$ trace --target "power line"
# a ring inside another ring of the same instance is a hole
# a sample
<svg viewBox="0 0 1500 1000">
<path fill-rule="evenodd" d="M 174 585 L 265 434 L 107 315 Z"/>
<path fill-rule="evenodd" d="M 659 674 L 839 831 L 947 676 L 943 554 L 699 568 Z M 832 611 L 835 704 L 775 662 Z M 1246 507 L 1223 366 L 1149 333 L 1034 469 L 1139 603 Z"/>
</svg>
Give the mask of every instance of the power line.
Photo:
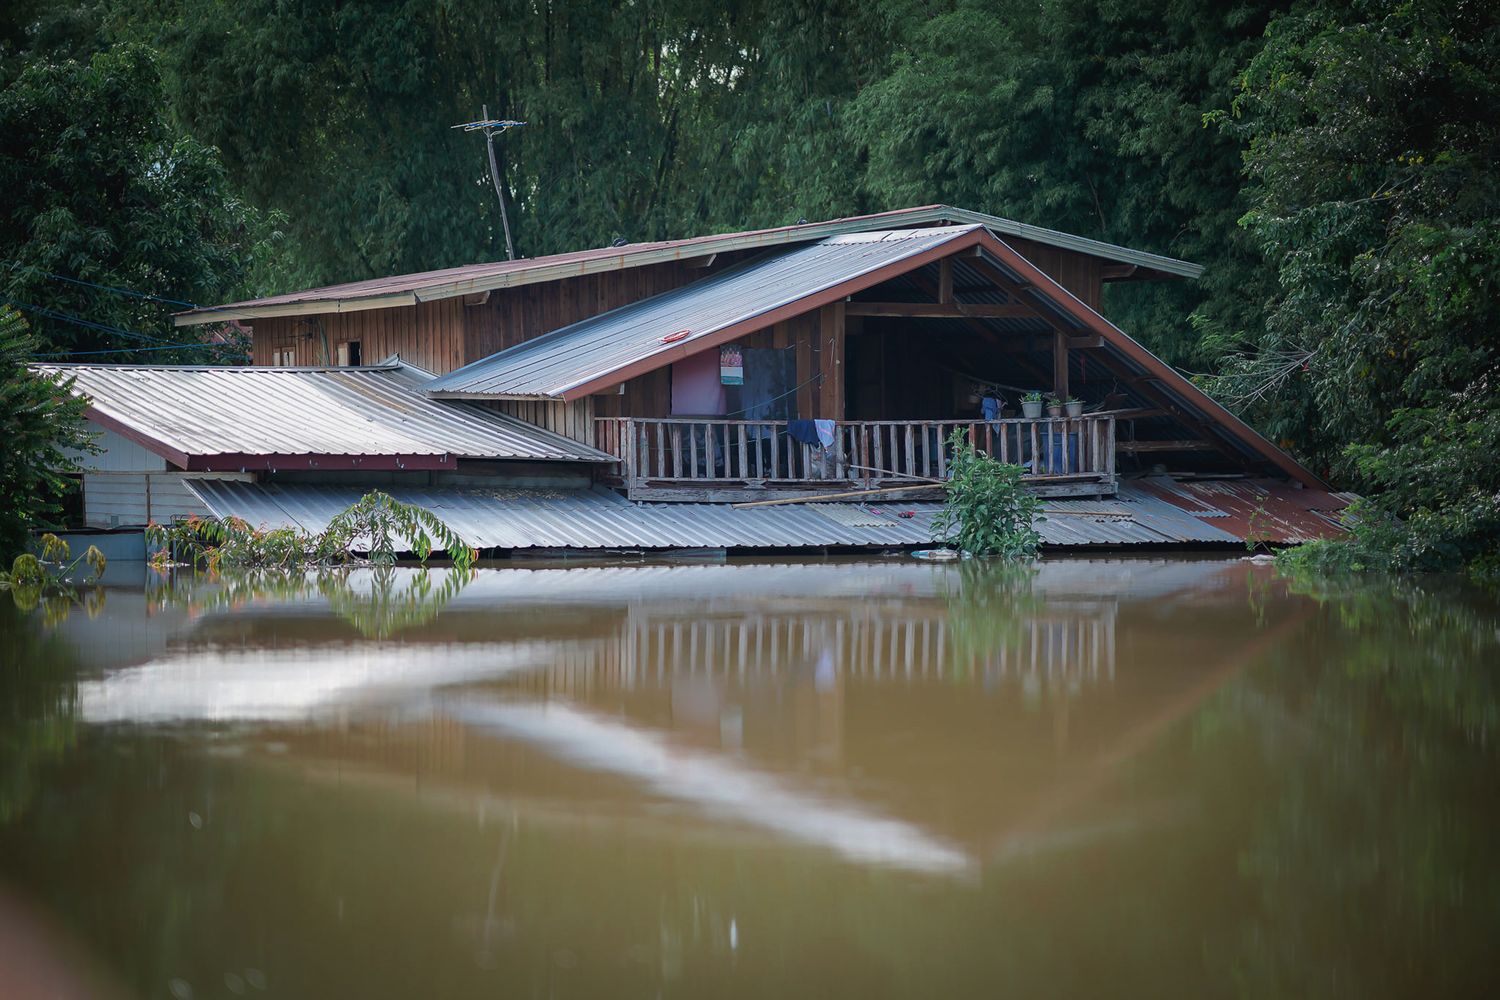
<svg viewBox="0 0 1500 1000">
<path fill-rule="evenodd" d="M 127 330 L 27 303 L 0 295 L 0 300 L 24 310 L 97 331 L 125 337 L 160 346 L 126 348 L 38 354 L 33 356 L 40 358 L 147 352 L 173 349 L 217 349 L 227 346 L 208 342 L 170 342 L 162 338 Z"/>
<path fill-rule="evenodd" d="M 167 343 L 160 346 L 67 352 L 57 352 L 38 354 L 33 355 L 34 358 L 59 358 L 118 354 L 127 353 L 131 354 L 180 349 L 185 348 L 210 348 L 215 349 L 228 348 L 232 345 L 200 342 L 186 342 L 177 344 Z"/>
<path fill-rule="evenodd" d="M 143 341 L 149 343 L 167 343 L 163 338 L 139 333 L 28 303 L 5 296 L 0 296 L 0 300 L 23 310 L 68 323 L 103 332 Z"/>
</svg>

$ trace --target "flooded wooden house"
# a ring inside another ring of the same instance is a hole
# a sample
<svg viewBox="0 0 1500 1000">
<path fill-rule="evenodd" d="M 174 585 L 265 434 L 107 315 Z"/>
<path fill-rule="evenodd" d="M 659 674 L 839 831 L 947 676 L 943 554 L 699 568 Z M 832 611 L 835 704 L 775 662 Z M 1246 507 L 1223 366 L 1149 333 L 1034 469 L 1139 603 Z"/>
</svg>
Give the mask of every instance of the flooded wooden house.
<svg viewBox="0 0 1500 1000">
<path fill-rule="evenodd" d="M 252 330 L 253 367 L 215 379 L 201 369 L 53 366 L 76 377 L 112 447 L 85 481 L 89 523 L 126 525 L 143 507 L 121 497 L 121 474 L 155 474 L 192 508 L 314 530 L 372 484 L 433 508 L 484 549 L 859 548 L 930 545 L 935 484 L 946 478 L 954 432 L 1000 460 L 1016 464 L 1053 512 L 1042 528 L 1049 545 L 1195 544 L 1296 541 L 1336 531 L 1342 501 L 1311 473 L 1108 320 L 1101 312 L 1106 282 L 1194 280 L 1201 269 L 1186 262 L 942 205 L 825 222 L 462 267 L 315 289 L 182 313 L 184 327 L 234 321 Z M 825 498 L 841 500 L 744 509 L 746 501 Z M 401 399 L 373 399 L 398 369 Z M 132 468 L 133 448 L 154 457 L 151 470 Z M 1053 397 L 1061 407 L 1038 414 L 1037 397 Z M 841 496 L 897 487 L 928 491 Z M 226 384 L 277 388 L 228 392 Z M 328 396 L 326 420 L 315 399 Z"/>
</svg>

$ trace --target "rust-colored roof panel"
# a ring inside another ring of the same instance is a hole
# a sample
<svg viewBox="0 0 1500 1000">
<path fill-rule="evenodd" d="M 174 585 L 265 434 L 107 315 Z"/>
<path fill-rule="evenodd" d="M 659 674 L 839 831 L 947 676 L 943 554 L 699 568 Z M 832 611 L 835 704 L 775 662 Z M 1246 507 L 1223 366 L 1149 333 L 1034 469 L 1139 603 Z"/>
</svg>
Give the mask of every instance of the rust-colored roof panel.
<svg viewBox="0 0 1500 1000">
<path fill-rule="evenodd" d="M 1344 534 L 1338 515 L 1347 505 L 1347 498 L 1329 492 L 1271 480 L 1214 480 L 1179 482 L 1166 477 L 1153 477 L 1136 482 L 1137 488 L 1198 517 L 1212 518 L 1215 526 L 1238 538 L 1289 545 Z"/>
</svg>

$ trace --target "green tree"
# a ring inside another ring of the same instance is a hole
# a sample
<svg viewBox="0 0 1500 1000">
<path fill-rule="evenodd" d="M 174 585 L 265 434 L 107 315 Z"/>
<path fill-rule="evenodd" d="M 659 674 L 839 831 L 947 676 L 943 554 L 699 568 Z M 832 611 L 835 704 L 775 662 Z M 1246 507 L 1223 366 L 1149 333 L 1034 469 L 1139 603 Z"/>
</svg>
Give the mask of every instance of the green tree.
<svg viewBox="0 0 1500 1000">
<path fill-rule="evenodd" d="M 83 416 L 85 402 L 67 391 L 67 386 L 32 373 L 25 365 L 36 345 L 22 318 L 12 309 L 0 305 L 0 440 L 6 443 L 0 451 L 0 560 L 8 566 L 12 557 L 26 548 L 32 530 L 49 526 L 59 511 L 58 498 L 72 486 L 66 475 L 77 468 L 75 452 L 93 447 Z"/>
<path fill-rule="evenodd" d="M 1055 0 L 1029 5 L 987 0 L 950 0 L 939 5 L 888 3 L 897 43 L 887 72 L 863 88 L 848 109 L 848 133 L 867 158 L 863 201 L 878 208 L 941 201 L 1202 263 L 1207 271 L 1199 282 L 1128 282 L 1109 286 L 1106 312 L 1124 328 L 1175 363 L 1204 363 L 1196 333 L 1184 318 L 1198 309 L 1217 326 L 1254 327 L 1258 310 L 1257 284 L 1264 272 L 1252 243 L 1234 224 L 1243 210 L 1238 137 L 1203 129 L 1202 115 L 1222 105 L 1238 72 L 1257 50 L 1269 18 L 1286 3 L 1136 2 Z"/>
<path fill-rule="evenodd" d="M 1491 111 L 1500 97 L 1500 13 L 1487 4 L 1367 0 L 1351 5 L 1310 5 L 1273 23 L 1264 48 L 1251 62 L 1224 128 L 1246 144 L 1251 208 L 1243 223 L 1279 272 L 1264 326 L 1225 344 L 1229 371 L 1216 389 L 1268 430 L 1344 482 L 1374 495 L 1354 547 L 1323 547 L 1323 554 L 1342 552 L 1357 564 L 1393 569 L 1436 569 L 1468 564 L 1500 569 L 1500 466 L 1492 460 L 1500 443 L 1500 366 L 1500 130 Z"/>
<path fill-rule="evenodd" d="M 151 360 L 205 360 L 204 349 L 162 353 L 161 346 L 195 339 L 171 327 L 170 313 L 184 306 L 170 302 L 217 302 L 241 290 L 265 248 L 260 217 L 233 194 L 215 151 L 172 128 L 154 54 L 141 46 L 121 43 L 82 62 L 34 53 L 0 92 L 0 189 L 6 194 L 0 215 L 0 297 L 28 312 L 45 351 L 149 350 Z M 121 295 L 95 286 L 131 289 L 157 298 Z M 63 317 L 83 318 L 96 326 L 77 325 Z"/>
</svg>

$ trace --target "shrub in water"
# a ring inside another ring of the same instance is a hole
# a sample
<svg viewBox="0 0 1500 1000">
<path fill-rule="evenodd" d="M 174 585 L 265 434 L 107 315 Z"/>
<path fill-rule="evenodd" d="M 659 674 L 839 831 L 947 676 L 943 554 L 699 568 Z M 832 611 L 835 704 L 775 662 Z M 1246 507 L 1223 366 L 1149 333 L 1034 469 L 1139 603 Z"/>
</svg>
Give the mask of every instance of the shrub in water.
<svg viewBox="0 0 1500 1000">
<path fill-rule="evenodd" d="M 942 539 L 975 556 L 992 556 L 1007 559 L 1031 559 L 1036 553 L 1042 538 L 1033 526 L 1039 519 L 1040 500 L 1022 485 L 1022 467 L 1000 462 L 976 450 L 962 430 L 955 430 L 947 443 L 951 456 L 949 480 L 945 484 L 945 506 L 934 522 L 935 533 Z"/>
</svg>

